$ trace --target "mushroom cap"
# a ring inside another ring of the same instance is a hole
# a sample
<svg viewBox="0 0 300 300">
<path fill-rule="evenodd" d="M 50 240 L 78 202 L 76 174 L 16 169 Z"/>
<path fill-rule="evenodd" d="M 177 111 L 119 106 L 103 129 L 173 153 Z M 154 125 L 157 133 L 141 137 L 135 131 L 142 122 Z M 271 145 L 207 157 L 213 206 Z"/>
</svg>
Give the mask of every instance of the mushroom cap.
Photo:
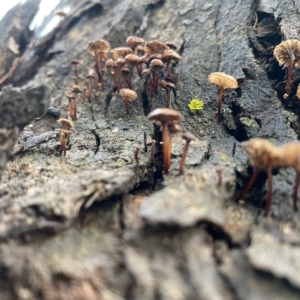
<svg viewBox="0 0 300 300">
<path fill-rule="evenodd" d="M 149 55 L 156 54 L 163 54 L 163 53 L 167 48 L 168 50 L 168 46 L 167 46 L 163 43 L 156 40 L 152 40 L 154 41 L 150 41 L 145 44 L 144 49 L 145 53 Z"/>
<path fill-rule="evenodd" d="M 62 126 L 65 126 L 69 128 L 73 128 L 74 127 L 73 123 L 69 120 L 64 118 L 60 118 L 57 122 Z"/>
<path fill-rule="evenodd" d="M 152 74 L 152 73 L 151 69 L 145 69 L 144 71 L 143 69 L 142 76 L 148 76 Z"/>
<path fill-rule="evenodd" d="M 86 78 L 90 78 L 88 79 L 93 78 L 91 79 L 95 78 L 95 74 L 94 71 L 90 71 L 86 77 Z"/>
<path fill-rule="evenodd" d="M 130 65 L 125 65 L 121 68 L 121 72 L 124 73 L 131 73 L 132 69 Z"/>
<path fill-rule="evenodd" d="M 115 48 L 110 52 L 112 52 L 112 56 L 114 60 L 118 60 L 118 58 L 125 58 L 125 56 L 131 53 L 133 53 L 132 49 L 128 47 L 117 47 L 119 48 Z"/>
<path fill-rule="evenodd" d="M 158 69 L 162 69 L 164 67 L 164 63 L 159 59 L 153 59 L 150 64 L 150 68 L 155 70 Z"/>
<path fill-rule="evenodd" d="M 98 52 L 107 53 L 110 51 L 111 47 L 110 43 L 108 41 L 104 40 L 100 39 L 102 40 L 96 40 L 95 42 L 95 46 Z"/>
<path fill-rule="evenodd" d="M 68 94 L 65 96 L 70 100 L 74 99 L 76 98 L 72 95 Z"/>
<path fill-rule="evenodd" d="M 218 85 L 219 87 L 223 86 L 224 89 L 230 88 L 235 89 L 239 86 L 238 85 L 237 80 L 233 77 L 225 73 L 221 72 L 213 72 L 215 73 L 211 73 L 208 77 L 209 82 Z"/>
<path fill-rule="evenodd" d="M 175 42 L 171 41 L 168 41 L 164 44 L 167 46 L 171 49 L 176 50 L 177 48 L 177 44 L 176 46 Z"/>
<path fill-rule="evenodd" d="M 195 135 L 190 132 L 185 132 L 182 134 L 182 138 L 187 141 L 195 140 L 196 139 Z"/>
<path fill-rule="evenodd" d="M 171 124 L 173 123 L 169 124 L 168 125 L 168 129 L 171 134 L 175 134 L 181 132 L 182 132 L 182 128 L 181 126 L 177 124 Z"/>
<path fill-rule="evenodd" d="M 73 85 L 73 87 L 71 89 L 72 92 L 75 93 L 82 93 L 83 92 L 81 88 L 79 86 L 75 85 Z"/>
<path fill-rule="evenodd" d="M 105 66 L 108 67 L 112 67 L 115 63 L 116 62 L 112 59 L 108 59 L 106 62 Z"/>
<path fill-rule="evenodd" d="M 300 61 L 300 41 L 299 41 L 295 39 L 294 39 L 284 41 L 283 42 L 276 46 L 273 53 L 279 64 L 279 65 L 283 65 L 288 68 L 290 60 L 292 59 L 295 61 L 295 65 L 299 67 Z"/>
<path fill-rule="evenodd" d="M 150 56 L 146 54 L 140 57 L 140 62 L 143 63 L 148 64 L 150 61 Z"/>
<path fill-rule="evenodd" d="M 277 147 L 267 140 L 260 138 L 253 138 L 249 140 L 241 143 L 240 142 L 241 147 L 248 153 L 252 167 L 258 170 L 265 170 L 269 167 L 274 167 L 278 166 L 281 161 L 281 152 L 279 147 Z"/>
<path fill-rule="evenodd" d="M 127 43 L 128 47 L 132 48 L 135 48 L 136 46 L 141 44 L 145 42 L 144 39 L 143 39 L 139 37 L 133 36 L 129 36 L 126 41 L 126 45 Z"/>
<path fill-rule="evenodd" d="M 133 54 L 128 54 L 127 56 L 126 54 L 125 61 L 125 62 L 129 64 L 136 65 L 140 64 L 140 59 L 137 55 Z"/>
<path fill-rule="evenodd" d="M 119 93 L 122 96 L 125 101 L 132 101 L 136 99 L 137 97 L 137 95 L 135 91 L 130 89 L 124 88 L 125 89 L 121 89 Z"/>
<path fill-rule="evenodd" d="M 168 122 L 168 123 L 177 124 L 183 121 L 183 115 L 178 111 L 174 109 L 166 108 L 158 108 L 153 111 L 147 116 L 148 120 L 152 122 L 152 123 L 159 122 L 163 123 Z"/>
<path fill-rule="evenodd" d="M 164 61 L 168 61 L 175 60 L 177 62 L 181 61 L 182 59 L 182 57 L 175 51 L 171 49 L 168 49 L 164 51 L 162 56 L 162 60 Z"/>
</svg>

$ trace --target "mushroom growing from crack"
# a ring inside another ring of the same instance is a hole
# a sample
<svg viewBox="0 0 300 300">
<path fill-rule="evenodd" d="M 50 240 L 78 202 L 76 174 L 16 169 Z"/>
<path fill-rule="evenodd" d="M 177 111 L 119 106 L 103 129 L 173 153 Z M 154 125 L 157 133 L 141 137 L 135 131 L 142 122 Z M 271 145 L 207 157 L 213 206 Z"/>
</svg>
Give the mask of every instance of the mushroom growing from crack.
<svg viewBox="0 0 300 300">
<path fill-rule="evenodd" d="M 298 67 L 300 63 L 300 41 L 299 41 L 295 39 L 290 39 L 292 40 L 287 40 L 283 42 L 276 46 L 273 53 L 275 57 L 279 64 L 279 65 L 283 65 L 284 67 L 288 68 L 287 74 L 287 78 L 285 90 L 284 99 L 288 99 L 290 92 L 291 86 L 291 82 L 293 67 L 296 66 Z"/>
<path fill-rule="evenodd" d="M 153 85 L 154 89 L 155 92 L 158 93 L 158 84 L 159 76 L 164 66 L 163 62 L 159 59 L 153 59 L 150 64 L 150 68 L 152 72 Z"/>
<path fill-rule="evenodd" d="M 271 203 L 272 199 L 272 169 L 284 165 L 282 158 L 282 152 L 279 147 L 274 146 L 272 143 L 267 140 L 259 138 L 254 138 L 240 144 L 243 149 L 247 152 L 250 158 L 250 163 L 254 170 L 253 174 L 249 182 L 245 188 L 242 192 L 239 198 L 243 197 L 250 189 L 254 183 L 259 173 L 263 171 L 267 173 L 268 185 L 268 189 L 267 200 L 264 214 L 267 215 L 270 208 Z"/>
<path fill-rule="evenodd" d="M 138 46 L 143 44 L 145 42 L 144 39 L 143 39 L 139 37 L 133 36 L 129 36 L 126 41 L 126 44 L 132 49 L 135 54 L 137 54 Z"/>
<path fill-rule="evenodd" d="M 163 153 L 164 170 L 165 174 L 168 174 L 170 166 L 170 158 L 171 152 L 170 154 L 169 136 L 169 132 L 168 125 L 171 124 L 178 124 L 182 122 L 183 120 L 183 115 L 179 112 L 173 109 L 167 108 L 157 108 L 148 115 L 148 120 L 156 124 L 158 123 L 161 124 L 162 130 Z"/>
<path fill-rule="evenodd" d="M 73 132 L 69 130 L 64 129 L 60 129 L 60 156 L 61 156 L 63 152 L 65 157 L 66 155 L 66 148 L 69 141 L 69 137 Z"/>
<path fill-rule="evenodd" d="M 130 89 L 127 89 L 125 88 L 120 90 L 120 94 L 123 98 L 123 100 L 125 101 L 126 111 L 128 115 L 129 113 L 129 103 L 137 98 L 137 96 L 136 92 Z"/>
<path fill-rule="evenodd" d="M 184 165 L 186 158 L 189 146 L 189 145 L 191 141 L 196 139 L 195 135 L 190 132 L 185 132 L 182 134 L 182 138 L 186 141 L 185 147 L 184 147 L 181 159 L 179 168 L 180 174 L 183 174 L 184 172 Z"/>
<path fill-rule="evenodd" d="M 238 84 L 236 79 L 233 77 L 225 73 L 221 72 L 213 72 L 215 73 L 211 73 L 208 77 L 209 82 L 215 84 L 219 86 L 220 91 L 217 108 L 218 109 L 217 112 L 218 120 L 222 119 L 221 118 L 221 107 L 224 91 L 224 90 L 229 88 L 234 89 L 238 88 Z"/>
<path fill-rule="evenodd" d="M 167 64 L 166 65 L 167 73 L 172 83 L 174 83 L 174 79 L 172 74 L 171 71 L 171 62 L 174 61 L 177 63 L 181 61 L 182 59 L 182 57 L 175 51 L 171 49 L 168 49 L 164 51 L 162 57 L 162 61 Z"/>
</svg>

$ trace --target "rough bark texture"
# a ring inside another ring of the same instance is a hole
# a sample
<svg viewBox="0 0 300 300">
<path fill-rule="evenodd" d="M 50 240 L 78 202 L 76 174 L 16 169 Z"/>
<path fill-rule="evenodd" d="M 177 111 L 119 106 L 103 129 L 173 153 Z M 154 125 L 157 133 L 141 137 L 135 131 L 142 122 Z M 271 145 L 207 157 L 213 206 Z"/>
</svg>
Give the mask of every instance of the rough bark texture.
<svg viewBox="0 0 300 300">
<path fill-rule="evenodd" d="M 68 2 L 71 13 L 49 35 L 36 39 L 27 28 L 37 9 L 39 1 L 32 1 L 11 10 L 1 22 L 0 78 L 0 165 L 1 169 L 0 200 L 0 299 L 144 299 L 205 299 L 209 300 L 240 299 L 300 299 L 300 233 L 300 214 L 293 211 L 291 198 L 295 173 L 292 169 L 281 169 L 273 174 L 274 195 L 269 217 L 262 217 L 266 190 L 266 177 L 261 174 L 252 190 L 242 202 L 235 200 L 253 173 L 247 157 L 237 143 L 253 137 L 266 138 L 277 144 L 297 140 L 300 132 L 299 120 L 300 104 L 294 95 L 300 79 L 300 70 L 294 68 L 291 97 L 287 106 L 283 100 L 285 74 L 272 55 L 273 49 L 281 40 L 300 37 L 299 3 L 289 0 L 275 0 L 269 7 L 273 14 L 258 11 L 254 0 L 194 0 L 176 1 L 136 0 L 62 1 L 58 9 Z M 175 41 L 184 60 L 173 68 L 173 72 L 178 73 L 176 95 L 172 96 L 172 106 L 184 115 L 183 129 L 194 133 L 198 139 L 190 145 L 185 175 L 179 175 L 178 169 L 183 141 L 176 135 L 173 140 L 172 165 L 169 176 L 163 176 L 161 146 L 157 143 L 154 167 L 151 163 L 150 152 L 143 151 L 143 136 L 146 131 L 148 142 L 161 136 L 145 116 L 151 109 L 164 106 L 166 94 L 162 91 L 152 99 L 147 98 L 145 81 L 134 77 L 133 85 L 138 94 L 138 100 L 130 103 L 130 114 L 125 114 L 125 103 L 114 93 L 112 79 L 105 73 L 105 91 L 91 103 L 79 103 L 78 116 L 65 159 L 59 156 L 59 117 L 67 117 L 67 98 L 74 81 L 71 60 L 79 60 L 79 86 L 87 85 L 86 75 L 93 66 L 93 57 L 86 52 L 88 42 L 101 38 L 108 40 L 113 47 L 124 46 L 128 35 L 139 35 L 146 40 Z M 238 78 L 239 90 L 225 90 L 222 121 L 218 122 L 215 114 L 218 96 L 218 89 L 207 81 L 208 74 L 218 71 L 227 73 Z M 205 109 L 194 113 L 187 107 L 192 98 L 203 99 Z M 134 163 L 135 146 L 141 146 L 139 164 Z M 218 185 L 217 167 L 222 167 L 222 184 Z"/>
</svg>

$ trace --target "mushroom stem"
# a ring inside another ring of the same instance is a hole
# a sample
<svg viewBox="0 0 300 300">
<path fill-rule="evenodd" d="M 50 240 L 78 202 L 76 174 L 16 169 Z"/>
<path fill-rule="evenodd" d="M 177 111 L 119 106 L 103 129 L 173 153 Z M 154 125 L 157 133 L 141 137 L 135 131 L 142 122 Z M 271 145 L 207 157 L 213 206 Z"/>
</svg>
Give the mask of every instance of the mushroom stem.
<svg viewBox="0 0 300 300">
<path fill-rule="evenodd" d="M 224 91 L 224 87 L 222 86 L 220 86 L 220 92 L 218 102 L 217 108 L 218 110 L 217 117 L 218 115 L 218 121 L 220 121 L 221 117 L 221 107 Z"/>
<path fill-rule="evenodd" d="M 170 155 L 169 140 L 169 136 L 168 123 L 166 122 L 165 121 L 162 125 L 162 134 L 163 150 L 163 154 L 164 170 L 165 174 L 168 174 L 170 166 L 170 158 L 169 160 Z"/>
<path fill-rule="evenodd" d="M 180 174 L 183 174 L 184 172 L 184 165 L 188 150 L 190 142 L 190 140 L 186 140 L 186 142 L 182 155 L 180 163 L 180 167 L 179 168 Z"/>
<path fill-rule="evenodd" d="M 169 108 L 170 108 L 171 100 L 171 89 L 169 88 L 167 88 L 167 94 L 166 107 Z"/>
<path fill-rule="evenodd" d="M 290 93 L 291 83 L 292 73 L 295 61 L 291 59 L 289 63 L 288 71 L 287 75 L 286 88 L 285 86 L 286 99 L 288 99 Z"/>
<path fill-rule="evenodd" d="M 168 61 L 167 64 L 166 69 L 167 67 L 167 73 L 170 79 L 171 83 L 175 84 L 174 83 L 174 78 L 171 72 L 171 61 Z"/>
<path fill-rule="evenodd" d="M 148 79 L 148 84 L 147 82 L 150 96 L 150 99 L 154 98 L 153 97 L 153 84 L 151 79 Z"/>
<path fill-rule="evenodd" d="M 158 76 L 157 72 L 153 72 L 153 84 L 154 90 L 157 95 L 158 92 L 158 84 L 159 74 Z"/>
<path fill-rule="evenodd" d="M 272 197 L 272 168 L 268 168 L 267 170 L 268 186 L 267 203 L 266 203 L 264 215 L 267 216 L 268 213 L 271 205 Z"/>
<path fill-rule="evenodd" d="M 298 189 L 300 182 L 300 172 L 297 171 L 296 173 L 296 177 L 294 189 L 293 194 L 293 202 L 294 210 L 297 211 L 298 211 L 297 204 L 297 197 Z"/>
<path fill-rule="evenodd" d="M 77 85 L 78 79 L 77 69 L 77 65 L 75 64 L 74 64 L 74 70 L 75 80 L 74 78 L 75 85 Z"/>
<path fill-rule="evenodd" d="M 95 59 L 95 69 L 100 83 L 101 81 L 102 83 L 102 77 L 99 67 L 99 57 L 97 51 L 95 51 L 95 57 L 94 55 Z"/>
<path fill-rule="evenodd" d="M 250 180 L 245 188 L 240 195 L 239 198 L 240 199 L 250 190 L 254 183 L 259 173 L 259 171 L 254 171 Z"/>
<path fill-rule="evenodd" d="M 117 91 L 118 93 L 119 91 L 119 87 L 117 81 L 117 72 L 113 71 L 115 72 L 111 72 L 112 77 L 115 87 L 115 88 Z"/>
<path fill-rule="evenodd" d="M 74 120 L 73 114 L 72 107 L 71 99 L 68 99 L 68 110 L 70 117 L 72 120 L 73 122 Z"/>
</svg>

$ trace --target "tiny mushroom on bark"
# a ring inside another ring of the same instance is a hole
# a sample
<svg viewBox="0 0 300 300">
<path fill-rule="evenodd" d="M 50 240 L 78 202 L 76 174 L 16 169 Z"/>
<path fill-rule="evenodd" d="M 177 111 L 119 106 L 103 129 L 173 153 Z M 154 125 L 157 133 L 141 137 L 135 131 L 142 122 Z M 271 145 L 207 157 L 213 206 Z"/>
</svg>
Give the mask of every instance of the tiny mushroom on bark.
<svg viewBox="0 0 300 300">
<path fill-rule="evenodd" d="M 70 128 L 74 128 L 74 126 L 72 122 L 72 121 L 69 120 L 64 118 L 60 118 L 57 122 L 61 125 L 61 129 L 64 129 L 69 130 Z"/>
<path fill-rule="evenodd" d="M 87 77 L 89 81 L 88 86 L 88 98 L 89 102 L 91 102 L 92 88 L 92 80 L 95 79 L 95 75 L 93 71 L 91 73 L 90 71 L 86 77 L 86 79 Z"/>
<path fill-rule="evenodd" d="M 170 49 L 165 44 L 156 40 L 152 40 L 152 41 L 147 42 L 144 47 L 144 49 L 145 53 L 149 55 L 156 54 L 163 54 L 163 53 L 166 49 Z"/>
<path fill-rule="evenodd" d="M 170 78 L 172 83 L 174 83 L 174 79 L 172 74 L 171 71 L 171 62 L 174 61 L 177 63 L 182 60 L 182 57 L 175 51 L 171 49 L 166 49 L 168 50 L 165 50 L 162 57 L 162 61 L 166 63 L 166 65 L 167 73 Z"/>
<path fill-rule="evenodd" d="M 126 109 L 127 115 L 129 112 L 129 102 L 130 102 L 136 99 L 137 97 L 137 96 L 136 92 L 130 89 L 127 89 L 125 88 L 120 90 L 120 94 L 123 98 L 123 99 L 125 102 Z"/>
<path fill-rule="evenodd" d="M 69 115 L 73 122 L 75 120 L 74 117 L 74 105 L 75 97 L 72 95 L 67 94 L 66 96 L 68 100 L 68 109 Z"/>
<path fill-rule="evenodd" d="M 79 66 L 79 61 L 75 60 L 72 60 L 71 63 L 72 66 L 73 64 L 74 68 L 75 83 L 76 85 L 77 83 L 78 78 L 77 69 L 78 64 Z"/>
<path fill-rule="evenodd" d="M 132 71 L 132 67 L 129 65 L 124 65 L 121 69 L 122 84 L 121 84 L 123 87 L 123 82 L 125 83 L 124 86 L 130 88 L 128 89 L 132 89 L 131 79 Z"/>
<path fill-rule="evenodd" d="M 79 87 L 80 86 L 74 85 L 71 89 L 71 90 L 75 95 L 81 93 L 84 91 Z M 77 120 L 77 97 L 75 96 L 74 103 L 73 112 L 74 120 Z"/>
<path fill-rule="evenodd" d="M 224 91 L 224 90 L 229 88 L 234 89 L 238 88 L 238 84 L 236 79 L 233 77 L 225 73 L 221 72 L 214 72 L 216 73 L 211 73 L 208 77 L 209 82 L 215 84 L 219 86 L 220 90 L 219 98 L 218 103 L 218 120 L 222 119 L 221 118 L 221 107 Z"/>
<path fill-rule="evenodd" d="M 245 188 L 242 192 L 239 198 L 243 197 L 250 189 L 254 183 L 259 173 L 263 171 L 267 173 L 268 183 L 268 188 L 267 201 L 264 214 L 267 215 L 271 204 L 272 198 L 272 172 L 273 168 L 277 168 L 283 164 L 282 159 L 282 153 L 280 149 L 267 140 L 260 138 L 253 138 L 240 144 L 243 149 L 247 152 L 250 158 L 250 163 L 254 170 L 253 174 L 249 182 Z"/>
<path fill-rule="evenodd" d="M 73 132 L 69 130 L 64 129 L 60 129 L 60 154 L 61 156 L 64 151 L 64 156 L 66 156 L 66 147 L 68 143 L 69 139 L 69 137 Z"/>
<path fill-rule="evenodd" d="M 171 152 L 170 154 L 169 136 L 169 132 L 168 125 L 171 124 L 178 124 L 182 122 L 183 120 L 183 115 L 179 112 L 173 109 L 165 108 L 157 108 L 148 115 L 148 118 L 152 123 L 157 124 L 157 123 L 161 124 L 162 130 L 163 153 L 164 168 L 165 174 L 168 174 L 170 166 L 170 158 Z"/>
<path fill-rule="evenodd" d="M 157 59 L 153 59 L 150 64 L 150 67 L 152 72 L 153 82 L 154 90 L 157 94 L 158 92 L 158 84 L 159 76 L 164 66 L 163 62 L 161 60 Z"/>
<path fill-rule="evenodd" d="M 142 72 L 142 76 L 145 76 L 146 78 L 146 84 L 147 84 L 150 95 L 150 99 L 154 98 L 153 97 L 153 82 L 151 76 L 152 72 L 151 69 L 146 69 Z"/>
<path fill-rule="evenodd" d="M 196 138 L 191 132 L 186 132 L 182 134 L 182 137 L 186 142 L 182 155 L 180 163 L 180 167 L 179 168 L 180 174 L 183 174 L 184 172 L 184 165 L 188 150 L 190 142 L 193 140 L 197 139 Z"/>
<path fill-rule="evenodd" d="M 300 63 L 300 41 L 299 41 L 295 39 L 290 39 L 292 40 L 287 40 L 283 42 L 276 46 L 273 53 L 279 64 L 279 65 L 283 65 L 284 67 L 288 68 L 287 74 L 287 78 L 285 90 L 284 99 L 288 99 L 290 92 L 291 86 L 291 82 L 293 67 L 296 66 L 298 67 Z"/>
<path fill-rule="evenodd" d="M 166 107 L 169 108 L 170 108 L 171 104 L 171 92 L 172 88 L 174 91 L 175 89 L 176 88 L 174 84 L 170 82 L 166 82 L 165 80 L 161 80 L 160 82 L 160 86 L 164 89 L 166 90 L 167 94 Z"/>
<path fill-rule="evenodd" d="M 131 67 L 136 66 L 137 74 L 138 72 L 139 77 L 141 77 L 141 75 L 142 69 L 138 67 L 141 66 L 141 62 L 139 57 L 137 55 L 133 54 L 129 54 L 125 57 L 125 61 L 127 65 L 128 63 Z"/>
<path fill-rule="evenodd" d="M 94 56 L 95 62 L 95 68 L 97 76 L 99 81 L 102 81 L 102 77 L 101 72 L 99 66 L 99 56 L 97 47 L 96 42 L 90 42 L 87 48 L 87 52 Z"/>
<path fill-rule="evenodd" d="M 139 37 L 133 36 L 129 36 L 126 41 L 126 43 L 128 46 L 129 47 L 133 50 L 135 54 L 137 54 L 137 50 L 139 45 L 143 44 L 145 42 L 144 39 L 143 39 Z"/>
</svg>

